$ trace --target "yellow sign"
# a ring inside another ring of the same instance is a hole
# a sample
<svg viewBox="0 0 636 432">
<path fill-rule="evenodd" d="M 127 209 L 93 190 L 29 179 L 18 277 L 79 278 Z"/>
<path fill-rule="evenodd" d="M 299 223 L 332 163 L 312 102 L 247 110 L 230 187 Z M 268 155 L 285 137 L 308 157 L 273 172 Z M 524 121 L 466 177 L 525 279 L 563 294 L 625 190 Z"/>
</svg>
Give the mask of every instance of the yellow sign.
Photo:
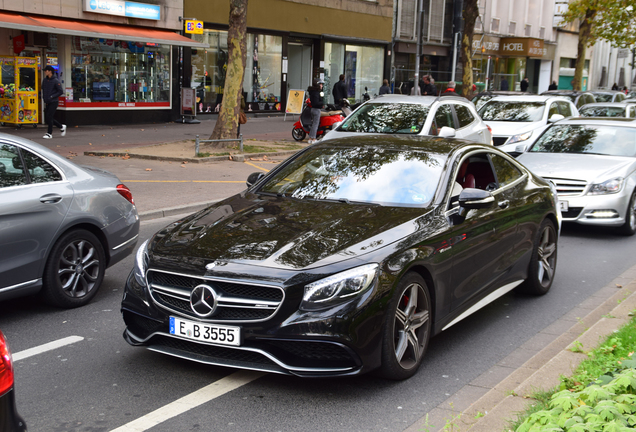
<svg viewBox="0 0 636 432">
<path fill-rule="evenodd" d="M 288 99 L 287 97 L 286 113 L 295 114 L 299 114 L 302 112 L 303 104 L 305 96 L 305 91 L 301 90 L 293 90 L 293 89 L 289 91 Z"/>
<path fill-rule="evenodd" d="M 203 21 L 191 20 L 185 20 L 185 33 L 196 34 L 203 34 L 204 24 L 203 26 Z"/>
</svg>

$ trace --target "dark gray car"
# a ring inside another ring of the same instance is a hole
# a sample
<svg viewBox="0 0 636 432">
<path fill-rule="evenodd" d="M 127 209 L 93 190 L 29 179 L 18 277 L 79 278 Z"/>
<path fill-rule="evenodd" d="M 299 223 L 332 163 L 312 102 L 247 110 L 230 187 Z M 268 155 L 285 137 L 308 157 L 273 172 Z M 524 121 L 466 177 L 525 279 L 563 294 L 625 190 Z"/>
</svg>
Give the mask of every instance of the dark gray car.
<svg viewBox="0 0 636 432">
<path fill-rule="evenodd" d="M 29 140 L 0 133 L 0 300 L 41 292 L 47 303 L 62 307 L 77 307 L 88 303 L 97 293 L 106 269 L 132 253 L 138 239 L 139 219 L 130 190 L 113 174 L 96 168 L 79 166 L 48 149 Z"/>
</svg>

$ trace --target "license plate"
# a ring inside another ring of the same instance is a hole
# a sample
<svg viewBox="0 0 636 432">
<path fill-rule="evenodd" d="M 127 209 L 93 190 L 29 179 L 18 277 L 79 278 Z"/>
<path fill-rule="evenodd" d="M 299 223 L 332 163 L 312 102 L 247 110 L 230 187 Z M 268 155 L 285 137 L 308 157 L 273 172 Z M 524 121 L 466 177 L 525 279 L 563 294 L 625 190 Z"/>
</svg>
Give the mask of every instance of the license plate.
<svg viewBox="0 0 636 432">
<path fill-rule="evenodd" d="M 569 210 L 569 202 L 567 201 L 559 201 L 559 206 L 561 211 L 566 212 Z"/>
<path fill-rule="evenodd" d="M 185 320 L 175 317 L 170 317 L 170 334 L 176 335 L 188 339 L 199 341 L 225 345 L 240 346 L 240 327 L 211 324 L 207 324 Z"/>
</svg>

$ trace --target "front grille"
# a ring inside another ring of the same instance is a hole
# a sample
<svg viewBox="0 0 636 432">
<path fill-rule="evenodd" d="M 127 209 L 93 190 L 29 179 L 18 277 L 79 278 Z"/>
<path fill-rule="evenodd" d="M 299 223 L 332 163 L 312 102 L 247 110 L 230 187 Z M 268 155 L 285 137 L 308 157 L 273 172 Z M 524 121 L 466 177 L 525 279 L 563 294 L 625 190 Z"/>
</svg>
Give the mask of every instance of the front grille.
<svg viewBox="0 0 636 432">
<path fill-rule="evenodd" d="M 217 307 L 215 313 L 205 321 L 248 322 L 264 321 L 274 315 L 284 300 L 284 292 L 280 287 L 269 285 L 246 284 L 212 278 L 198 277 L 172 273 L 150 269 L 147 276 L 151 296 L 157 305 L 174 313 L 193 318 L 202 319 L 193 312 L 190 303 L 190 294 L 195 287 L 202 284 L 212 287 L 217 295 Z"/>
<path fill-rule="evenodd" d="M 342 346 L 331 343 L 321 342 L 293 341 L 267 341 L 268 344 L 283 350 L 292 356 L 304 359 L 331 362 L 352 362 L 352 357 L 349 351 Z"/>
<path fill-rule="evenodd" d="M 508 137 L 494 137 L 492 138 L 494 146 L 500 146 L 504 144 L 510 138 Z"/>
<path fill-rule="evenodd" d="M 164 326 L 162 322 L 151 319 L 125 310 L 122 315 L 127 326 L 134 335 L 140 338 L 144 339 L 153 333 L 161 331 Z"/>
<path fill-rule="evenodd" d="M 571 207 L 567 210 L 569 211 L 563 212 L 561 213 L 563 218 L 566 219 L 572 219 L 577 218 L 583 209 L 583 207 Z"/>
<path fill-rule="evenodd" d="M 583 180 L 570 179 L 552 178 L 544 177 L 544 179 L 553 183 L 556 187 L 558 196 L 571 196 L 580 195 L 584 192 L 587 185 L 587 182 Z"/>
</svg>

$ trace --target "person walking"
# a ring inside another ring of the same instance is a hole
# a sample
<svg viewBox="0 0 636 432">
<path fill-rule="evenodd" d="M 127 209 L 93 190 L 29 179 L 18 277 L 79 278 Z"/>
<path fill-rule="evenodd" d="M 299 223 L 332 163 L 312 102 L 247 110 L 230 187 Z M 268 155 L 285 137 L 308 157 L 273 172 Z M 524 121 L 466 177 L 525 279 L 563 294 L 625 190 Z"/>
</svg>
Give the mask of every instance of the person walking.
<svg viewBox="0 0 636 432">
<path fill-rule="evenodd" d="M 316 141 L 316 137 L 320 121 L 321 110 L 324 104 L 323 82 L 315 80 L 313 86 L 308 89 L 311 107 L 311 114 L 312 122 L 310 130 L 308 143 L 313 145 Z"/>
<path fill-rule="evenodd" d="M 521 92 L 525 92 L 527 91 L 529 86 L 529 82 L 527 77 L 525 77 L 520 83 L 520 88 Z"/>
<path fill-rule="evenodd" d="M 432 82 L 433 80 L 430 75 L 426 75 L 423 79 L 424 86 L 423 87 L 423 94 L 425 95 L 432 96 L 436 96 L 437 94 L 437 89 Z"/>
<path fill-rule="evenodd" d="M 379 91 L 379 95 L 388 94 L 390 94 L 390 89 L 388 79 L 384 79 L 383 81 L 383 85 L 380 87 Z"/>
<path fill-rule="evenodd" d="M 52 139 L 52 128 L 54 124 L 57 127 L 61 130 L 61 136 L 65 136 L 67 127 L 55 120 L 54 116 L 58 106 L 58 97 L 64 94 L 59 80 L 57 77 L 55 70 L 50 64 L 44 67 L 44 78 L 41 87 L 42 97 L 45 104 L 45 120 L 48 126 L 47 133 L 42 137 L 45 139 Z"/>
<path fill-rule="evenodd" d="M 334 104 L 338 107 L 342 107 L 342 99 L 347 98 L 347 89 L 345 81 L 345 74 L 340 74 L 338 82 L 334 86 L 332 92 L 334 99 Z"/>
<path fill-rule="evenodd" d="M 456 83 L 453 81 L 449 81 L 446 90 L 439 96 L 461 96 L 456 91 Z"/>
<path fill-rule="evenodd" d="M 558 85 L 557 85 L 556 81 L 552 81 L 552 85 L 551 83 L 548 89 L 549 90 L 556 90 L 558 89 Z"/>
<path fill-rule="evenodd" d="M 506 78 L 504 76 L 501 80 L 500 85 L 500 90 L 503 91 L 508 91 L 509 89 L 509 84 Z"/>
</svg>

